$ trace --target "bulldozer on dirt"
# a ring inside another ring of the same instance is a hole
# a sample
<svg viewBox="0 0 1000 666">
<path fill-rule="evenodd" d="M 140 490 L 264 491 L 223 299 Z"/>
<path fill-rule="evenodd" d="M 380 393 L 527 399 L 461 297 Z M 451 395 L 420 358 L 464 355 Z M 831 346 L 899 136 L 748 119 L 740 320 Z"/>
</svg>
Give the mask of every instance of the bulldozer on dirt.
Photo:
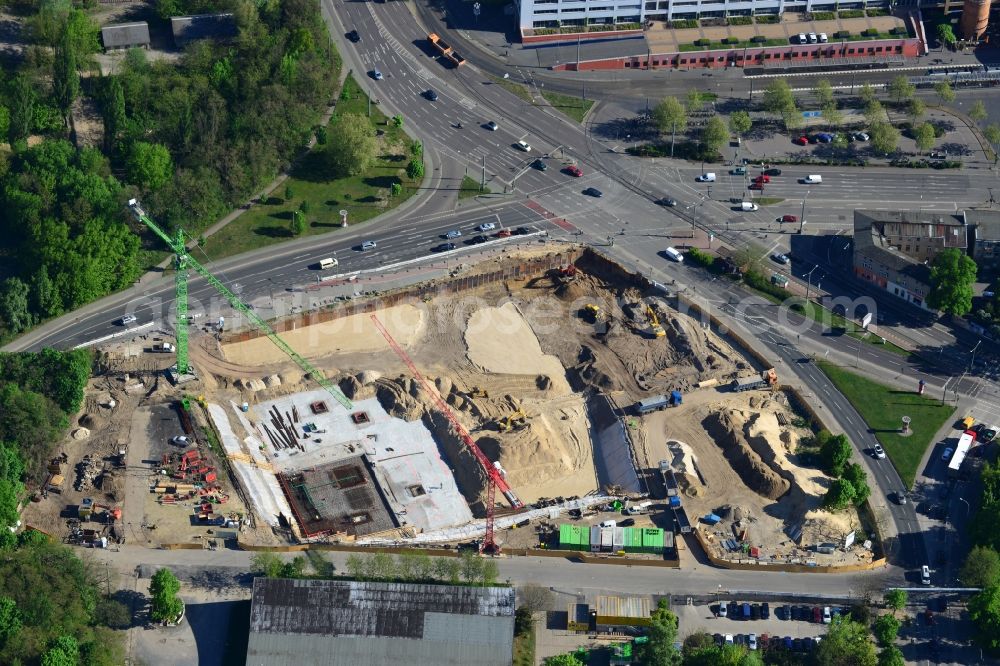
<svg viewBox="0 0 1000 666">
<path fill-rule="evenodd" d="M 550 274 L 558 284 L 563 285 L 571 283 L 576 279 L 577 271 L 577 267 L 573 264 L 568 264 L 568 265 L 552 269 Z"/>
<path fill-rule="evenodd" d="M 589 303 L 584 306 L 581 312 L 581 316 L 592 323 L 600 323 L 606 319 L 606 315 L 598 305 Z"/>
<path fill-rule="evenodd" d="M 646 313 L 647 319 L 650 325 L 650 334 L 656 338 L 665 337 L 665 331 L 651 305 L 647 304 L 646 309 Z"/>
<path fill-rule="evenodd" d="M 518 410 L 497 421 L 496 426 L 499 432 L 505 433 L 513 430 L 517 430 L 527 426 L 527 416 L 522 409 Z"/>
</svg>

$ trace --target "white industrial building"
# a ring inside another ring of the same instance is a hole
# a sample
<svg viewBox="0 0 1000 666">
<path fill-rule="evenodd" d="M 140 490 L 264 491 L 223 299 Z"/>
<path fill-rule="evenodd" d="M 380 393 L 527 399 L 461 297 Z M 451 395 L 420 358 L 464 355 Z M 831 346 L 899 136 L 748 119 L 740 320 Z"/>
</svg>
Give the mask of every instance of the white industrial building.
<svg viewBox="0 0 1000 666">
<path fill-rule="evenodd" d="M 786 12 L 805 12 L 888 7 L 887 0 L 858 0 L 838 3 L 830 0 L 800 1 L 766 0 L 520 0 L 520 30 L 591 25 L 608 25 L 638 23 L 648 20 L 674 20 L 732 16 L 777 15 Z"/>
</svg>

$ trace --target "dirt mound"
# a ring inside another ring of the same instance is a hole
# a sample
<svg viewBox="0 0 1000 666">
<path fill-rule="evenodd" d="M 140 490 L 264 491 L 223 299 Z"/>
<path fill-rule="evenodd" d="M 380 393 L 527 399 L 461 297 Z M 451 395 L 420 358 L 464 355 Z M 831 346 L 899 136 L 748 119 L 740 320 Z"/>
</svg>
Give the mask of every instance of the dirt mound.
<svg viewBox="0 0 1000 666">
<path fill-rule="evenodd" d="M 408 379 L 399 379 L 395 380 L 379 379 L 374 382 L 375 394 L 382 406 L 389 415 L 407 421 L 419 420 L 423 412 L 422 406 L 416 397 L 418 391 L 416 383 Z"/>
<path fill-rule="evenodd" d="M 91 431 L 101 429 L 107 424 L 107 419 L 99 415 L 87 413 L 80 417 L 78 422 L 80 426 Z"/>
<path fill-rule="evenodd" d="M 725 456 L 734 470 L 753 491 L 771 500 L 777 500 L 789 491 L 791 483 L 769 466 L 753 448 L 743 433 L 743 426 L 734 419 L 732 414 L 725 412 L 719 412 L 708 415 L 701 423 L 708 434 L 723 450 Z"/>
</svg>

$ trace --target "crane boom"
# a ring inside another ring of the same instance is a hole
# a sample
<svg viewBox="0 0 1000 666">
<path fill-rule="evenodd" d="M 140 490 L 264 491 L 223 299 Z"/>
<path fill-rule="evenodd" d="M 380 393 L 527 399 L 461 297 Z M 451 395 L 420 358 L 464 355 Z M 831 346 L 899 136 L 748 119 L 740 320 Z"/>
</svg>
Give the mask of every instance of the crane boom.
<svg viewBox="0 0 1000 666">
<path fill-rule="evenodd" d="M 481 450 L 445 402 L 418 370 L 409 356 L 396 341 L 376 315 L 372 313 L 371 319 L 392 349 L 407 366 L 415 378 L 434 401 L 439 411 L 445 416 L 462 439 L 463 443 L 483 468 L 488 477 L 486 515 L 486 532 L 482 546 L 483 551 L 494 553 L 499 550 L 494 537 L 494 516 L 495 492 L 498 487 L 513 508 L 521 508 L 523 504 L 512 490 L 498 469 Z"/>
<path fill-rule="evenodd" d="M 182 234 L 178 233 L 178 238 L 172 238 L 155 224 L 146 214 L 136 199 L 131 199 L 128 203 L 130 209 L 136 218 L 148 227 L 167 244 L 176 255 L 178 272 L 177 285 L 177 309 L 178 315 L 177 338 L 178 372 L 185 372 L 187 368 L 187 268 L 189 267 L 199 274 L 225 298 L 235 310 L 246 316 L 251 323 L 264 332 L 271 341 L 291 358 L 305 373 L 319 384 L 347 409 L 352 409 L 352 403 L 344 394 L 315 367 L 285 342 L 269 324 L 210 272 L 188 254 Z M 184 369 L 180 366 L 182 356 L 184 360 Z"/>
</svg>

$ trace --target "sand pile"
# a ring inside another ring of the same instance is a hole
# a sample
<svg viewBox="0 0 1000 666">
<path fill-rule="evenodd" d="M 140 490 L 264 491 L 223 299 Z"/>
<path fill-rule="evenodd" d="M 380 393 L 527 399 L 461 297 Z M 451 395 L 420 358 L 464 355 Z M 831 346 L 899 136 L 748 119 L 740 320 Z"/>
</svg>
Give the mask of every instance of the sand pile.
<svg viewBox="0 0 1000 666">
<path fill-rule="evenodd" d="M 787 492 L 791 486 L 790 482 L 763 460 L 747 440 L 743 432 L 743 424 L 741 419 L 728 412 L 716 412 L 706 417 L 701 423 L 708 434 L 722 449 L 725 456 L 735 472 L 739 475 L 751 490 L 771 500 L 777 500 Z"/>
<path fill-rule="evenodd" d="M 747 420 L 746 437 L 754 449 L 771 467 L 781 471 L 782 475 L 807 494 L 820 497 L 826 493 L 828 486 L 828 480 L 814 468 L 801 467 L 789 458 L 790 451 L 794 451 L 798 439 L 794 433 L 782 429 L 774 412 L 762 412 L 751 415 Z"/>
<path fill-rule="evenodd" d="M 548 376 L 559 393 L 564 393 L 569 391 L 562 365 L 555 356 L 544 354 L 534 333 L 516 306 L 509 301 L 499 308 L 487 307 L 477 310 L 470 316 L 464 335 L 469 361 L 486 372 L 530 375 L 535 376 L 543 374 Z"/>
</svg>

